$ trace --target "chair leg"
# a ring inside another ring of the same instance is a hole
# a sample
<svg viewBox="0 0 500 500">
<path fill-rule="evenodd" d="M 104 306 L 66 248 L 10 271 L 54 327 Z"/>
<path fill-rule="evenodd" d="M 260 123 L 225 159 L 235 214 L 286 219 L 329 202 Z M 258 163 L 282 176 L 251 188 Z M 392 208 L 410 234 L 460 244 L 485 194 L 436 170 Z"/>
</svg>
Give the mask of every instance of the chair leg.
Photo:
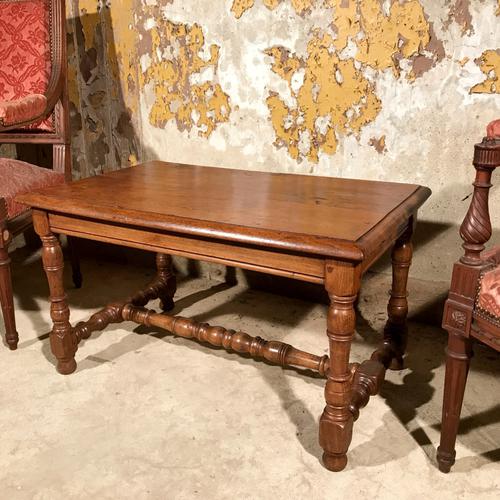
<svg viewBox="0 0 500 500">
<path fill-rule="evenodd" d="M 16 329 L 15 318 L 15 311 L 13 301 L 12 278 L 11 280 L 10 260 L 6 246 L 0 249 L 0 298 L 6 333 L 6 342 L 11 350 L 16 350 L 17 348 L 19 337 Z"/>
<path fill-rule="evenodd" d="M 470 339 L 460 334 L 449 332 L 448 346 L 446 352 L 446 367 L 443 406 L 441 436 L 440 445 L 437 452 L 437 458 L 440 470 L 445 473 L 448 473 L 455 462 L 455 444 L 459 426 L 460 416 L 469 367 L 472 354 L 472 343 Z"/>
<path fill-rule="evenodd" d="M 77 239 L 69 236 L 67 238 L 68 244 L 68 248 L 72 270 L 72 278 L 75 288 L 80 289 L 82 285 L 83 280 L 80 267 L 80 261 L 78 252 L 77 247 Z"/>
</svg>

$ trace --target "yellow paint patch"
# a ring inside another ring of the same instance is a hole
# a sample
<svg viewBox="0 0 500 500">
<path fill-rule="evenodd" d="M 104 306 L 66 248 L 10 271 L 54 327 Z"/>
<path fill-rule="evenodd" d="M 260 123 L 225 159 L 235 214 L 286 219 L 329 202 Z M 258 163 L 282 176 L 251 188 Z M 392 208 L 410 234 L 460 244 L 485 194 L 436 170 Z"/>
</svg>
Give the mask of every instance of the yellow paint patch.
<svg viewBox="0 0 500 500">
<path fill-rule="evenodd" d="M 375 93 L 374 85 L 363 75 L 368 66 L 378 72 L 391 69 L 396 79 L 401 75 L 400 59 L 412 60 L 415 70 L 408 71 L 407 78 L 411 81 L 432 66 L 438 56 L 433 57 L 421 55 L 422 49 L 430 47 L 431 37 L 431 25 L 427 22 L 423 8 L 419 0 L 392 0 L 386 8 L 381 0 L 290 0 L 297 13 L 304 13 L 316 5 L 331 8 L 333 16 L 332 30 L 334 35 L 314 33 L 308 44 L 308 55 L 306 59 L 292 55 L 284 47 L 272 47 L 265 52 L 273 58 L 272 70 L 287 82 L 296 105 L 289 107 L 277 93 L 271 92 L 267 101 L 277 139 L 275 145 L 287 147 L 290 155 L 295 159 L 307 158 L 317 163 L 319 150 L 329 154 L 335 153 L 339 137 L 351 134 L 359 135 L 361 128 L 376 119 L 382 105 Z M 385 151 L 385 136 L 376 144 L 381 153 Z M 344 49 L 348 49 L 351 56 L 346 56 Z"/>
<path fill-rule="evenodd" d="M 495 50 L 488 50 L 483 53 L 480 58 L 475 61 L 479 66 L 481 70 L 487 77 L 484 81 L 471 88 L 470 93 L 500 94 L 500 49 Z"/>
<path fill-rule="evenodd" d="M 165 19 L 157 19 L 157 26 L 151 29 L 152 45 L 151 57 L 152 61 L 144 76 L 144 84 L 152 83 L 156 99 L 149 116 L 150 123 L 158 127 L 163 127 L 170 121 L 175 120 L 180 131 L 189 130 L 194 126 L 198 128 L 199 136 L 209 137 L 219 123 L 228 122 L 231 109 L 228 95 L 224 93 L 220 85 L 212 81 L 217 70 L 219 58 L 219 47 L 214 44 L 208 48 L 210 55 L 208 60 L 201 55 L 206 50 L 203 29 L 198 25 L 177 24 Z"/>
<path fill-rule="evenodd" d="M 234 0 L 231 10 L 236 18 L 238 19 L 248 10 L 253 7 L 254 3 L 254 0 Z"/>
<path fill-rule="evenodd" d="M 293 7 L 298 14 L 303 14 L 308 11 L 312 8 L 315 2 L 315 0 L 291 0 L 291 3 Z"/>
<path fill-rule="evenodd" d="M 72 65 L 69 65 L 67 74 L 68 84 L 68 97 L 70 102 L 78 106 L 80 99 L 78 78 L 77 74 L 76 67 Z"/>
<path fill-rule="evenodd" d="M 77 70 L 76 57 L 73 34 L 74 34 L 73 25 L 73 21 L 69 20 L 66 22 L 69 41 L 67 44 L 67 59 L 72 62 L 67 65 L 67 74 L 68 96 L 70 102 L 74 104 L 77 109 L 80 104 L 80 98 L 78 76 Z"/>
<path fill-rule="evenodd" d="M 264 5 L 270 10 L 274 10 L 281 2 L 283 0 L 263 0 Z"/>
<path fill-rule="evenodd" d="M 390 9 L 389 18 L 383 15 L 379 0 L 366 0 L 361 5 L 364 29 L 366 38 L 359 42 L 360 54 L 358 60 L 378 69 L 393 68 L 394 72 L 398 74 L 397 56 L 407 58 L 419 52 L 420 47 L 424 47 L 430 42 L 429 25 L 425 18 L 423 9 L 418 0 L 411 0 L 402 4 L 398 2 L 393 3 Z M 374 16 L 378 18 L 374 22 Z"/>
<path fill-rule="evenodd" d="M 337 137 L 352 134 L 359 134 L 362 127 L 375 119 L 381 108 L 381 102 L 375 94 L 373 86 L 355 66 L 353 60 L 341 60 L 332 48 L 334 41 L 330 35 L 316 31 L 308 44 L 306 59 L 291 55 L 286 50 L 278 48 L 269 49 L 266 53 L 274 57 L 273 71 L 287 81 L 296 104 L 291 108 L 275 93 L 271 93 L 267 99 L 267 104 L 271 114 L 271 119 L 277 138 L 275 145 L 287 147 L 289 153 L 293 159 L 306 158 L 313 162 L 318 162 L 319 150 L 331 155 L 337 151 Z M 304 68 L 303 83 L 298 90 L 294 90 L 291 83 L 299 68 Z"/>
<path fill-rule="evenodd" d="M 340 51 L 344 49 L 350 40 L 354 42 L 357 48 L 355 59 L 362 63 L 379 70 L 392 68 L 395 75 L 399 77 L 399 60 L 408 58 L 416 54 L 430 42 L 430 26 L 425 17 L 422 5 L 418 0 L 409 0 L 403 3 L 393 0 L 387 16 L 384 12 L 380 0 L 329 0 L 329 4 L 334 8 L 334 17 L 333 22 L 337 35 L 334 46 Z"/>
<path fill-rule="evenodd" d="M 355 40 L 357 35 L 361 31 L 360 20 L 358 9 L 358 4 L 357 0 L 330 0 L 330 5 L 334 8 L 333 19 L 333 25 L 336 31 L 336 38 L 334 44 L 335 48 L 340 51 L 347 47 L 349 39 Z"/>
<path fill-rule="evenodd" d="M 290 57 L 290 51 L 282 47 L 273 47 L 266 50 L 265 53 L 273 58 L 272 70 L 291 85 L 291 80 L 296 71 L 303 65 L 302 61 L 295 57 Z"/>
<path fill-rule="evenodd" d="M 231 9 L 236 18 L 240 18 L 243 14 L 254 6 L 255 0 L 234 0 Z M 317 0 L 290 0 L 292 6 L 298 15 L 302 15 L 310 11 L 313 6 L 317 3 L 322 3 Z M 270 10 L 274 10 L 284 0 L 263 0 L 263 4 Z M 328 0 L 322 0 L 327 4 Z"/>
<path fill-rule="evenodd" d="M 105 14 L 105 30 L 107 42 L 106 50 L 113 80 L 121 85 L 121 93 L 127 104 L 133 111 L 137 111 L 137 100 L 135 94 L 137 82 L 137 52 L 136 48 L 137 36 L 137 31 L 135 26 L 134 15 L 135 0 L 122 0 L 116 4 L 112 4 L 110 9 L 106 9 Z M 118 85 L 114 85 L 112 91 L 116 94 L 119 88 Z"/>
<path fill-rule="evenodd" d="M 333 9 L 333 27 L 336 37 L 333 45 L 339 52 L 346 48 L 350 40 L 355 45 L 356 51 L 355 60 L 379 70 L 391 68 L 396 76 L 400 74 L 399 60 L 409 58 L 417 54 L 431 42 L 431 27 L 426 18 L 420 0 L 408 0 L 404 2 L 397 0 L 392 0 L 388 12 L 384 11 L 381 0 L 290 0 L 292 6 L 299 15 L 303 15 L 311 10 L 315 5 Z M 234 0 L 232 8 L 233 13 L 239 18 L 245 12 L 254 6 L 254 0 Z M 283 0 L 263 0 L 266 7 L 270 9 L 276 8 Z M 408 78 L 414 81 L 415 75 L 409 73 Z"/>
<path fill-rule="evenodd" d="M 97 11 L 97 2 L 94 0 L 80 0 L 78 4 L 80 17 L 85 40 L 85 50 L 88 50 L 94 46 L 94 38 L 97 26 L 99 23 L 99 15 Z"/>
<path fill-rule="evenodd" d="M 292 6 L 298 15 L 305 15 L 315 6 L 333 8 L 333 26 L 336 33 L 335 48 L 340 51 L 344 49 L 350 40 L 354 42 L 357 48 L 356 60 L 375 68 L 381 70 L 392 68 L 395 74 L 399 75 L 399 59 L 408 58 L 416 54 L 430 42 L 430 26 L 425 17 L 420 0 L 408 0 L 402 3 L 398 0 L 392 0 L 388 14 L 384 13 L 381 0 L 290 0 Z M 255 4 L 255 0 L 234 0 L 231 10 L 238 19 Z M 264 5 L 272 11 L 284 0 L 263 0 Z"/>
</svg>

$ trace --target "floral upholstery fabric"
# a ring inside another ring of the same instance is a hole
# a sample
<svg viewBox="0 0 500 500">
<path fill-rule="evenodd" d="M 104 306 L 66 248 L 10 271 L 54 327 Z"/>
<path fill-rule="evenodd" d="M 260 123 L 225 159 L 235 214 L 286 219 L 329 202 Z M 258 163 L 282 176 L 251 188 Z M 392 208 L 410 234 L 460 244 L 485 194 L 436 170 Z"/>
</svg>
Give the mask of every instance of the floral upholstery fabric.
<svg viewBox="0 0 500 500">
<path fill-rule="evenodd" d="M 481 278 L 479 291 L 476 305 L 482 316 L 494 323 L 495 325 L 500 326 L 500 264 L 498 266 L 484 273 Z"/>
<path fill-rule="evenodd" d="M 39 167 L 17 160 L 6 158 L 0 158 L 0 197 L 5 199 L 7 206 L 8 218 L 10 219 L 29 209 L 29 207 L 15 201 L 17 195 L 41 188 L 61 184 L 65 182 L 64 174 L 58 173 L 48 169 Z"/>
<path fill-rule="evenodd" d="M 51 68 L 50 34 L 49 17 L 49 0 L 8 0 L 0 2 L 0 101 L 7 101 L 18 100 L 33 94 L 45 94 L 50 76 Z M 25 127 L 34 130 L 49 132 L 54 130 L 53 118 L 50 117 L 44 121 Z"/>
<path fill-rule="evenodd" d="M 32 94 L 17 100 L 7 101 L 0 101 L 0 123 L 6 126 L 15 125 L 15 124 L 29 121 L 43 113 L 47 105 L 47 100 L 45 96 L 40 94 Z"/>
</svg>

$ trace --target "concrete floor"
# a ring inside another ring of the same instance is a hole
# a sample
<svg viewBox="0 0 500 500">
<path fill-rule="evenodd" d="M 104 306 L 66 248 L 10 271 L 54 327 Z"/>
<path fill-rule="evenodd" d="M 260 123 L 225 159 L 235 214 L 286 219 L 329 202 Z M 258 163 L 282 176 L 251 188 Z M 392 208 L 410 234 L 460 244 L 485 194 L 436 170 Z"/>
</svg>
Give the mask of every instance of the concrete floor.
<svg viewBox="0 0 500 500">
<path fill-rule="evenodd" d="M 499 498 L 500 478 L 500 357 L 492 351 L 478 346 L 468 387 L 455 469 L 449 476 L 438 473 L 434 461 L 442 397 L 444 332 L 412 321 L 406 370 L 389 373 L 381 395 L 372 399 L 355 426 L 347 470 L 330 474 L 320 464 L 321 451 L 317 442 L 318 418 L 324 406 L 322 380 L 232 355 L 179 338 L 127 324 L 111 327 L 82 344 L 77 354 L 78 371 L 67 378 L 56 373 L 48 342 L 50 325 L 45 282 L 38 257 L 19 250 L 14 254 L 18 329 L 21 337 L 18 352 L 0 349 L 0 361 L 3 371 L 0 393 L 0 499 L 227 499 L 436 498 Z M 176 312 L 272 339 L 281 339 L 315 353 L 326 353 L 325 306 L 201 279 L 180 281 Z M 152 275 L 151 270 L 83 261 L 84 289 L 68 291 L 73 321 L 79 321 L 110 300 L 117 299 L 142 286 Z M 362 361 L 376 346 L 384 322 L 388 277 L 373 274 L 366 279 L 352 359 Z M 422 317 L 431 283 L 413 282 L 412 316 Z"/>
</svg>

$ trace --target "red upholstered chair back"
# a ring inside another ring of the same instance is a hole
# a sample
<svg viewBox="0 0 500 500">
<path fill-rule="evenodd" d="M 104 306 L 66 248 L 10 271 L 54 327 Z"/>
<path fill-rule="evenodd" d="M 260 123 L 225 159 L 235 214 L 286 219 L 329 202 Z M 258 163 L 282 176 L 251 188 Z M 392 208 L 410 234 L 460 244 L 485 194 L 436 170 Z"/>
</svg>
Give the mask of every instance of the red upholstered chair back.
<svg viewBox="0 0 500 500">
<path fill-rule="evenodd" d="M 52 65 L 51 28 L 52 13 L 50 0 L 0 0 L 0 64 L 0 101 L 16 100 L 34 94 L 44 95 L 48 88 Z M 35 131 L 54 132 L 55 126 L 53 114 L 47 118 L 25 127 Z"/>
<path fill-rule="evenodd" d="M 52 145 L 52 164 L 55 171 L 64 173 L 67 180 L 71 180 L 71 162 L 67 81 L 66 24 L 65 0 L 0 0 L 0 144 L 5 143 L 21 144 L 26 143 Z M 26 159 L 21 155 L 20 159 Z"/>
</svg>

